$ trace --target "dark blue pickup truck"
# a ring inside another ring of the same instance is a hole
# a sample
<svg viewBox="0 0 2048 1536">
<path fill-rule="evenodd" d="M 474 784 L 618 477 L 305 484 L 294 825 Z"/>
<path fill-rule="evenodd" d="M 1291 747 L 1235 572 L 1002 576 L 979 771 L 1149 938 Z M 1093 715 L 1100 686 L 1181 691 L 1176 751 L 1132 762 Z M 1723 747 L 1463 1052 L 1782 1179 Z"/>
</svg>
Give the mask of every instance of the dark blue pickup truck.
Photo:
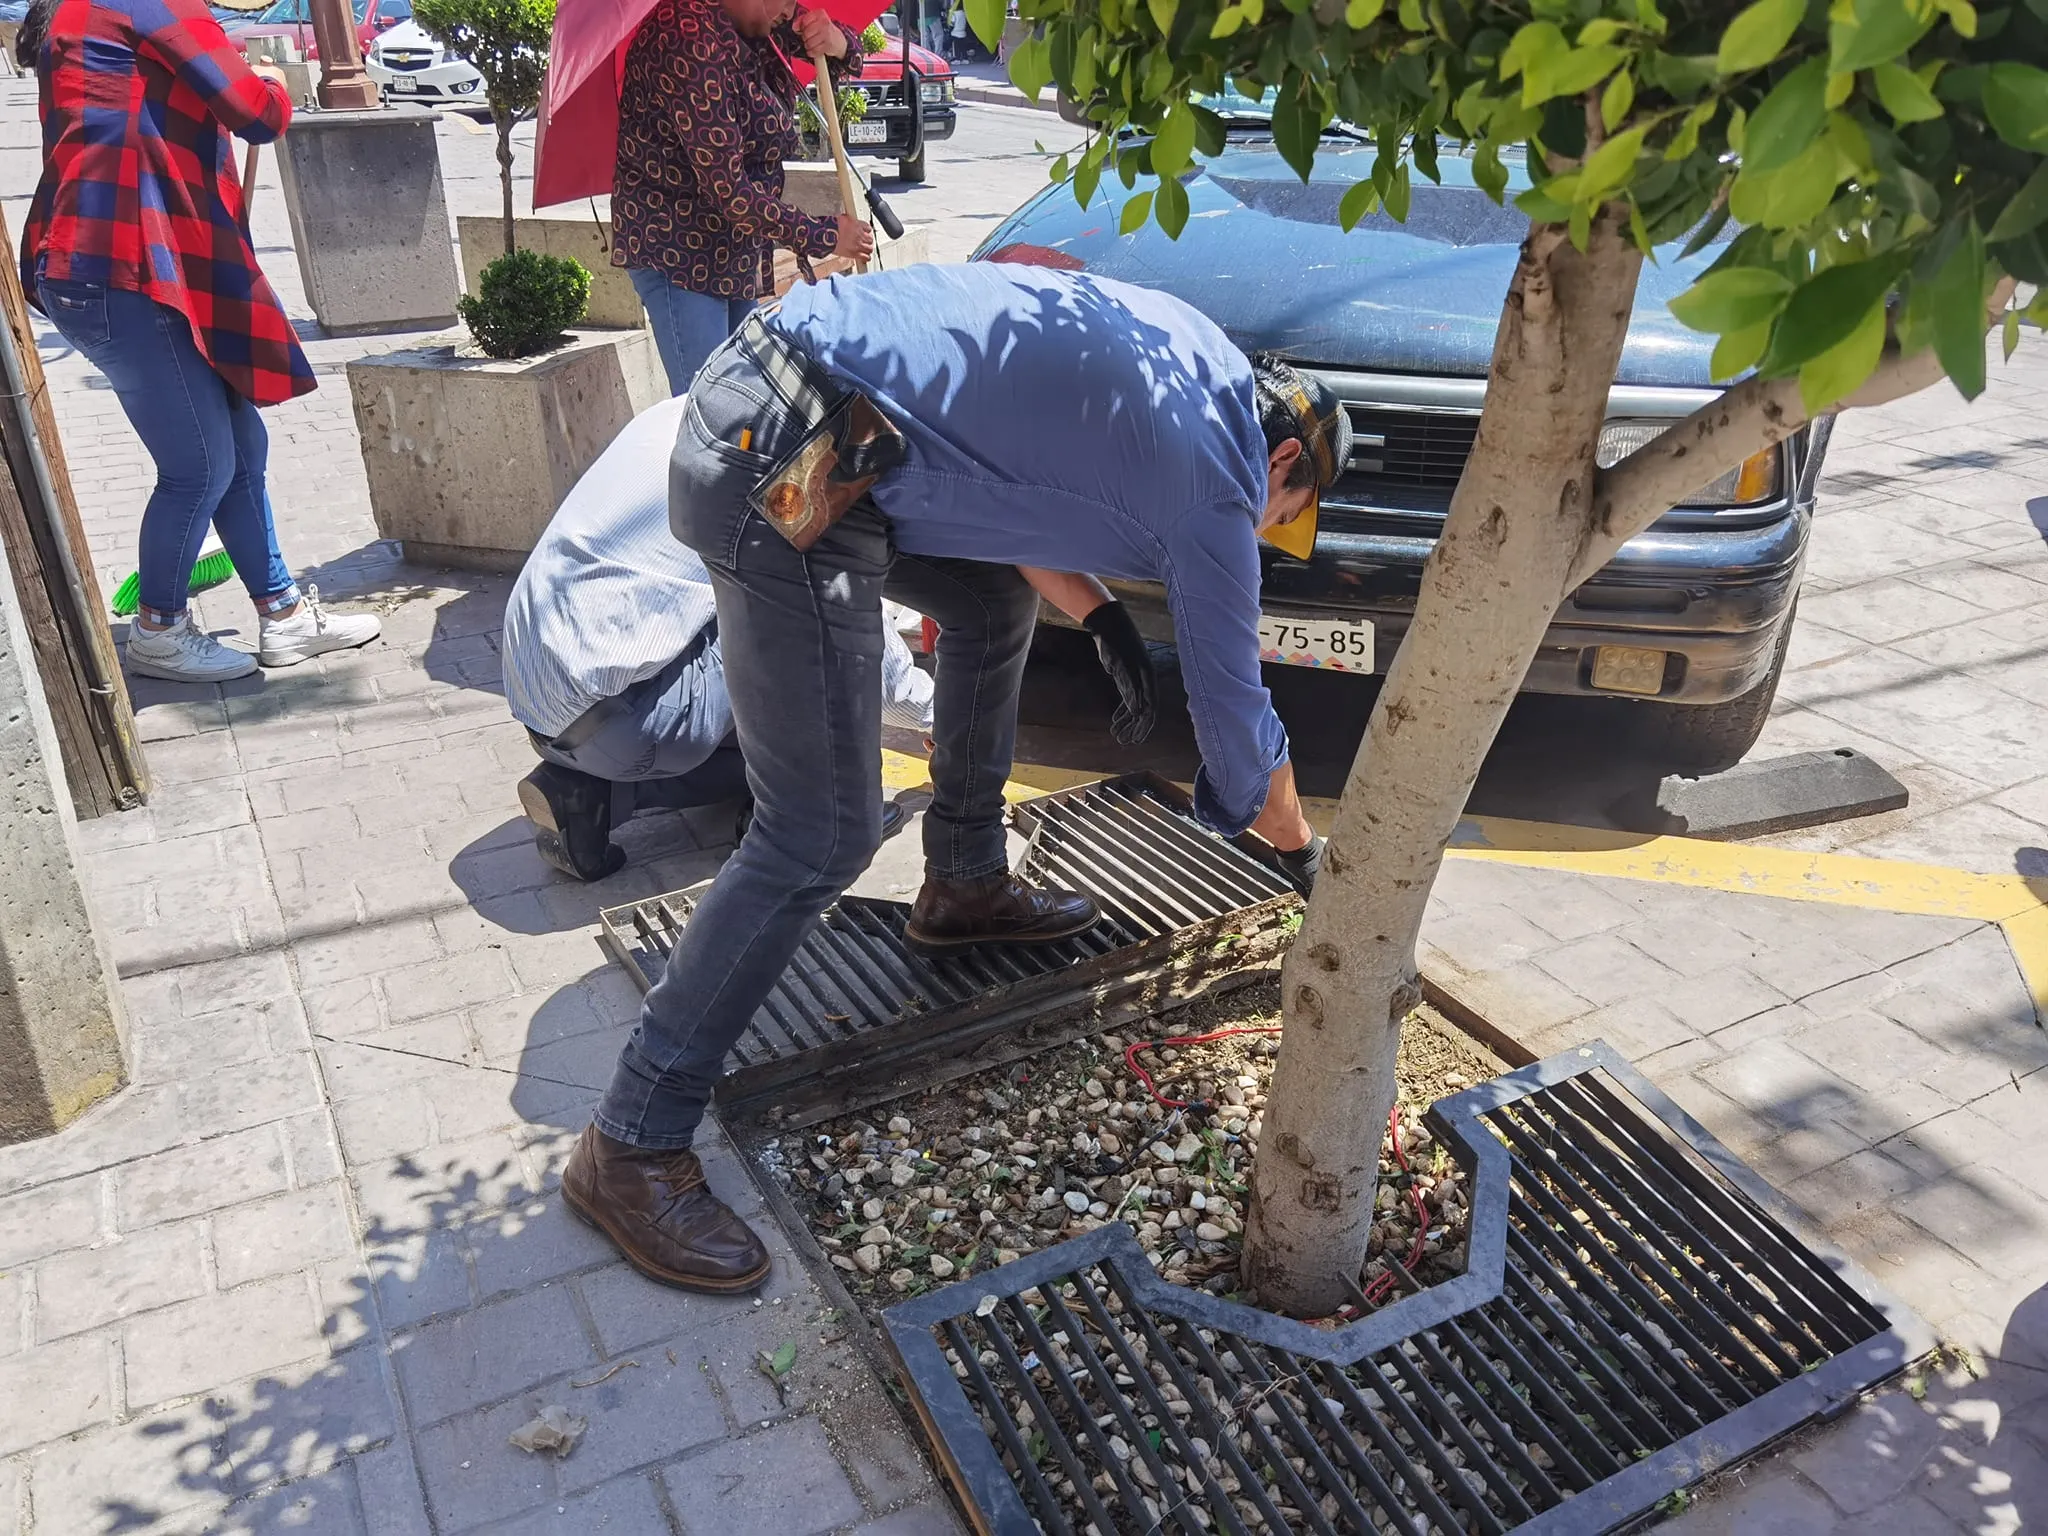
<svg viewBox="0 0 2048 1536">
<path fill-rule="evenodd" d="M 1165 289 L 1210 315 L 1245 351 L 1271 350 L 1329 380 L 1354 415 L 1354 457 L 1326 503 L 1312 560 L 1266 551 L 1263 628 L 1267 660 L 1383 673 L 1408 626 L 1421 574 L 1473 441 L 1500 310 L 1528 219 L 1489 200 L 1454 150 L 1440 156 L 1441 187 L 1417 177 L 1405 224 L 1376 212 L 1347 234 L 1337 220 L 1344 190 L 1368 175 L 1374 151 L 1338 124 L 1305 185 L 1276 151 L 1260 105 L 1235 96 L 1211 101 L 1231 129 L 1224 151 L 1183 176 L 1192 213 L 1178 242 L 1150 223 L 1133 236 L 1118 233 L 1122 204 L 1153 184 L 1143 176 L 1129 192 L 1113 174 L 1084 211 L 1066 185 L 1052 186 L 1010 217 L 976 252 L 975 259 L 1047 264 Z M 1704 771 L 1734 763 L 1755 742 L 1768 713 L 1789 638 L 1826 432 L 1825 424 L 1723 476 L 1634 540 L 1562 604 L 1522 686 L 1526 692 L 1604 696 L 1633 702 L 1627 718 L 1640 743 L 1672 766 Z M 1708 374 L 1712 339 L 1681 328 L 1666 308 L 1717 253 L 1682 258 L 1674 245 L 1644 267 L 1599 457 L 1611 463 L 1717 393 Z M 1170 641 L 1172 629 L 1160 592 L 1135 585 L 1120 592 L 1152 639 Z M 1516 165 L 1511 194 L 1527 182 Z"/>
</svg>

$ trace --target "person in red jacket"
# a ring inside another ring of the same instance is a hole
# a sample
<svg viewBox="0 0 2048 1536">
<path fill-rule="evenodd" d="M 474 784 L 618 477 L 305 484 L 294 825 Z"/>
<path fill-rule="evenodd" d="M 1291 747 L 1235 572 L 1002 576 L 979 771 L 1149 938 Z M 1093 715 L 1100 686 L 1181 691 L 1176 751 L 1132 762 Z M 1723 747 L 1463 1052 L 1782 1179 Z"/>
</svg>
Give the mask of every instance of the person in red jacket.
<svg viewBox="0 0 2048 1536">
<path fill-rule="evenodd" d="M 200 0 L 35 0 L 17 38 L 17 58 L 38 76 L 45 162 L 21 244 L 22 286 L 63 337 L 104 374 L 158 469 L 139 535 L 140 610 L 127 647 L 130 671 L 176 681 L 216 682 L 370 641 L 380 630 L 374 617 L 329 615 L 311 587 L 302 595 L 279 549 L 265 483 L 268 437 L 258 410 L 313 390 L 314 373 L 254 254 L 229 134 L 260 144 L 283 134 L 292 111 L 280 72 L 249 66 Z M 189 577 L 211 523 L 261 615 L 259 656 L 225 647 L 191 623 Z"/>
</svg>

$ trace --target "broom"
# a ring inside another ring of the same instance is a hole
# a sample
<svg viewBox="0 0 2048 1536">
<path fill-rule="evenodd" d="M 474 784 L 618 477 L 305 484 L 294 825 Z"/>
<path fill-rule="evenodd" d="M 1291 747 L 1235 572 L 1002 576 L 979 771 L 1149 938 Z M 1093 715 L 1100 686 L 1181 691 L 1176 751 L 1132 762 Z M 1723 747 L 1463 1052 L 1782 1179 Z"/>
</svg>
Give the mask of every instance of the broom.
<svg viewBox="0 0 2048 1536">
<path fill-rule="evenodd" d="M 190 591 L 196 594 L 224 584 L 236 575 L 231 561 L 214 532 L 209 530 L 191 576 Z M 139 611 L 139 571 L 128 575 L 115 591 L 110 604 L 113 614 L 119 617 L 132 617 Z"/>
<path fill-rule="evenodd" d="M 191 575 L 190 591 L 196 594 L 224 584 L 235 576 L 235 570 L 215 532 L 209 529 Z M 139 611 L 139 575 L 138 571 L 129 574 L 115 591 L 109 607 L 116 617 L 131 617 Z M 254 143 L 247 145 L 241 176 L 243 195 L 242 219 L 246 233 L 253 199 L 259 147 Z"/>
</svg>

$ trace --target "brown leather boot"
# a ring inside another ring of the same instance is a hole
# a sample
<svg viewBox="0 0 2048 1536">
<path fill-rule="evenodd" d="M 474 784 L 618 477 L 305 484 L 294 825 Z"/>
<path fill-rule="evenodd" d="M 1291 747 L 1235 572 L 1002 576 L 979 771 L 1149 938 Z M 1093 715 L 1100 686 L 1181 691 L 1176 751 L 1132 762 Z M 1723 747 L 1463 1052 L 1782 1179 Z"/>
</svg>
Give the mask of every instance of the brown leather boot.
<svg viewBox="0 0 2048 1536">
<path fill-rule="evenodd" d="M 574 1214 L 604 1233 L 637 1271 L 661 1283 L 688 1290 L 715 1293 L 743 1292 L 759 1285 L 771 1271 L 771 1256 L 751 1229 L 708 1189 L 700 1160 L 690 1149 L 649 1151 L 609 1138 L 593 1124 L 582 1134 L 564 1170 L 561 1190 Z"/>
<path fill-rule="evenodd" d="M 1027 944 L 1055 942 L 1086 930 L 1100 920 L 1100 911 L 1090 897 L 1072 892 L 1032 887 L 1009 873 L 975 880 L 945 880 L 928 876 L 916 899 L 905 932 L 906 941 L 916 949 L 943 950 L 991 942 Z"/>
</svg>

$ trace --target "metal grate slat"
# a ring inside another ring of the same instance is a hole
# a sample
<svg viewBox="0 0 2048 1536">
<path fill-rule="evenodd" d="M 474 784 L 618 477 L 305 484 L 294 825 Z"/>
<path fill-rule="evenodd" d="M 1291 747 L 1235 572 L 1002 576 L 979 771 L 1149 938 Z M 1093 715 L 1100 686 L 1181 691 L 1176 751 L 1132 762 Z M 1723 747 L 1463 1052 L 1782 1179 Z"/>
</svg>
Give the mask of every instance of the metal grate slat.
<svg viewBox="0 0 2048 1536">
<path fill-rule="evenodd" d="M 1012 1299 L 992 1315 L 1061 1377 L 1044 1411 L 1021 1391 L 1010 1400 L 1070 1453 L 1106 1489 L 1107 1524 L 1077 1499 L 1060 1518 L 1101 1531 L 1255 1530 L 1262 1536 L 1458 1536 L 1611 1532 L 1633 1525 L 1669 1493 L 1813 1418 L 1834 1414 L 1933 1342 L 1844 1258 L 1785 1224 L 1768 1192 L 1699 1127 L 1605 1047 L 1592 1045 L 1480 1086 L 1431 1109 L 1441 1145 L 1467 1166 L 1474 1198 L 1469 1273 L 1334 1325 L 1313 1326 L 1172 1284 L 1155 1273 L 1121 1223 L 887 1310 L 883 1322 L 930 1425 L 945 1425 L 945 1461 L 963 1490 L 981 1490 L 975 1518 L 993 1536 L 1048 1529 L 1043 1478 L 1010 1466 L 1012 1436 L 968 1366 L 962 1383 L 942 1353 L 980 1297 L 1033 1295 L 1043 1309 L 1023 1325 Z M 1858 1333 L 1822 1354 L 1793 1299 L 1804 1295 L 1835 1325 L 1861 1318 Z M 987 1417 L 965 1434 L 951 1405 L 971 1399 Z M 1104 1464 L 1111 1435 L 1130 1450 L 1125 1474 Z"/>
</svg>

